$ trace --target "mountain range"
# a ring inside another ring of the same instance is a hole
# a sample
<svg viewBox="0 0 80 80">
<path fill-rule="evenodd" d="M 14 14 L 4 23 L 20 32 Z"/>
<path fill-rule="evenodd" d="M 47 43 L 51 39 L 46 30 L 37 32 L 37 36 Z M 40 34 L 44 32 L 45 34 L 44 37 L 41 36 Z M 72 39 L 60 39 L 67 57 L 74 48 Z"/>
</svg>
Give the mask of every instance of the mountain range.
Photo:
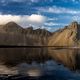
<svg viewBox="0 0 80 80">
<path fill-rule="evenodd" d="M 48 39 L 49 36 L 53 34 L 52 33 L 44 29 L 39 29 L 41 28 L 37 29 L 34 30 L 33 27 L 31 27 L 25 28 L 25 29 L 20 26 L 14 22 L 10 22 L 4 25 L 1 25 L 0 28 L 0 45 L 8 45 L 12 46 L 10 45 L 15 46 L 13 45 L 20 46 L 40 46 L 47 45 Z"/>
<path fill-rule="evenodd" d="M 10 22 L 6 24 L 2 25 L 0 25 L 0 45 L 10 45 L 25 46 L 73 46 L 71 47 L 76 46 L 80 46 L 80 24 L 77 23 L 79 22 L 74 21 L 76 22 L 73 22 L 69 25 L 64 27 L 63 29 L 60 29 L 54 32 L 50 32 L 45 29 L 39 29 L 41 28 L 35 29 L 32 28 L 34 27 L 23 28 L 19 25 L 14 22 Z"/>
</svg>

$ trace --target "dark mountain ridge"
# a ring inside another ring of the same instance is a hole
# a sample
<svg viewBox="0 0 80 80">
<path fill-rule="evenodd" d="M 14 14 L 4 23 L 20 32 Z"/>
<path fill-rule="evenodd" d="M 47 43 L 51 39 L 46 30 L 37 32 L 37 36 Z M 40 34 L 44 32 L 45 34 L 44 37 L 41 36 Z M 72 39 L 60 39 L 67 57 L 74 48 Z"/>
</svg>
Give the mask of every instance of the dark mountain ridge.
<svg viewBox="0 0 80 80">
<path fill-rule="evenodd" d="M 48 37 L 51 36 L 52 33 L 44 29 L 35 29 L 35 30 L 31 27 L 25 28 L 27 29 L 23 28 L 14 22 L 10 22 L 6 24 L 2 26 L 1 25 L 0 32 L 0 39 L 1 37 L 0 41 L 0 45 L 12 45 L 21 46 L 19 45 L 24 46 L 24 45 L 27 46 L 36 46 L 47 45 L 48 41 Z"/>
</svg>

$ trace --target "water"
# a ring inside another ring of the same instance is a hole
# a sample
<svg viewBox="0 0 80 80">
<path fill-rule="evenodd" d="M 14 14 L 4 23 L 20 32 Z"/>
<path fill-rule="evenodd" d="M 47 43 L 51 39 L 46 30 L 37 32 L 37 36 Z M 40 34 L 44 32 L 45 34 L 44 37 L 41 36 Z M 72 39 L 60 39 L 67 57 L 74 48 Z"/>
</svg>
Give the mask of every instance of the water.
<svg viewBox="0 0 80 80">
<path fill-rule="evenodd" d="M 78 49 L 62 49 L 46 48 L 0 48 L 0 74 L 7 74 L 12 76 L 15 75 L 16 75 L 26 76 L 26 80 L 28 75 L 28 78 L 36 80 L 80 80 L 80 71 L 79 73 L 80 69 L 80 50 Z M 19 79 L 20 76 L 18 76 Z"/>
</svg>

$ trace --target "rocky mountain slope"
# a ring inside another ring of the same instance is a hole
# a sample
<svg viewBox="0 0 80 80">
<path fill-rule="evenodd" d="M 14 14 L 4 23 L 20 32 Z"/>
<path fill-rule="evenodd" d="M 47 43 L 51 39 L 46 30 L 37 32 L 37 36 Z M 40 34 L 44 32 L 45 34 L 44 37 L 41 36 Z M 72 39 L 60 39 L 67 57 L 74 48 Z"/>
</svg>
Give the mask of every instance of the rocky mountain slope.
<svg viewBox="0 0 80 80">
<path fill-rule="evenodd" d="M 48 47 L 49 46 L 79 46 L 80 44 L 80 24 L 77 23 L 77 22 L 73 22 L 68 26 L 66 26 L 66 27 L 55 32 L 49 39 Z"/>
<path fill-rule="evenodd" d="M 34 46 L 32 45 L 36 46 L 47 45 L 48 41 L 48 38 L 51 34 L 52 33 L 44 29 L 37 29 L 35 30 L 31 27 L 25 29 L 20 26 L 17 24 L 13 22 L 10 22 L 4 25 L 1 25 L 0 28 L 0 45 L 14 45 L 21 46 L 19 45 L 24 46 Z"/>
</svg>

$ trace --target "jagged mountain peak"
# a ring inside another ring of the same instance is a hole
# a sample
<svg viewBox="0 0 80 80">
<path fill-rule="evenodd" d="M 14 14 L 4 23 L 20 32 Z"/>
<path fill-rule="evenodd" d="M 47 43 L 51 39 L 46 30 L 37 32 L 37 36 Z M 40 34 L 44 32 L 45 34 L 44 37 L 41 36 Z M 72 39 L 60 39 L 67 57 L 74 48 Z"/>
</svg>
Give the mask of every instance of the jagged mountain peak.
<svg viewBox="0 0 80 80">
<path fill-rule="evenodd" d="M 18 24 L 12 21 L 10 22 L 9 22 L 5 25 L 16 25 Z"/>
<path fill-rule="evenodd" d="M 33 30 L 33 27 L 31 26 L 25 29 L 32 30 Z"/>
<path fill-rule="evenodd" d="M 22 28 L 21 26 L 16 23 L 12 21 L 10 22 L 9 22 L 6 24 L 2 26 L 0 30 L 3 32 L 4 31 L 10 33 L 8 32 L 17 33 L 21 33 L 29 35 L 33 35 L 44 36 L 42 37 L 46 36 L 50 36 L 51 34 L 51 32 L 47 31 L 49 30 L 38 28 L 39 29 L 35 29 L 31 26 L 26 28 Z"/>
<path fill-rule="evenodd" d="M 6 23 L 8 24 L 3 25 L 8 28 L 16 27 L 17 28 L 21 28 L 21 26 L 16 23 L 12 21 L 10 22 Z"/>
<path fill-rule="evenodd" d="M 78 29 L 79 25 L 77 21 L 72 22 L 69 26 L 70 28 L 74 29 Z"/>
<path fill-rule="evenodd" d="M 74 21 L 70 24 L 73 25 L 78 25 L 78 22 L 76 21 Z"/>
<path fill-rule="evenodd" d="M 12 22 L 9 22 L 3 26 L 3 29 L 8 32 L 21 32 L 23 29 L 21 26 L 16 23 L 11 21 Z"/>
<path fill-rule="evenodd" d="M 45 29 L 37 28 L 39 29 L 35 29 L 34 31 L 36 35 L 37 32 L 38 35 L 49 36 L 52 34 L 52 33 Z"/>
</svg>

